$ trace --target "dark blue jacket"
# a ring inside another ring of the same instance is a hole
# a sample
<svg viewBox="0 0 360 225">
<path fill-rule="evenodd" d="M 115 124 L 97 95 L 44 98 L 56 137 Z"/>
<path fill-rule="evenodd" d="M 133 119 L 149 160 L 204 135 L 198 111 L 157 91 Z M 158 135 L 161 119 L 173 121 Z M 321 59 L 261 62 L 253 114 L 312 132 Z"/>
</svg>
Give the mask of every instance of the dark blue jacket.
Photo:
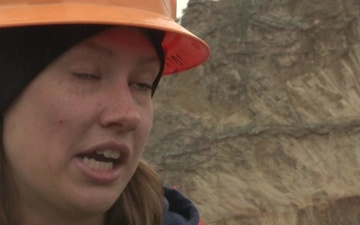
<svg viewBox="0 0 360 225">
<path fill-rule="evenodd" d="M 176 190 L 167 188 L 165 186 L 164 190 L 164 194 L 165 198 L 164 202 L 164 225 L 198 225 L 199 221 L 199 214 L 196 208 L 193 203 Z"/>
</svg>

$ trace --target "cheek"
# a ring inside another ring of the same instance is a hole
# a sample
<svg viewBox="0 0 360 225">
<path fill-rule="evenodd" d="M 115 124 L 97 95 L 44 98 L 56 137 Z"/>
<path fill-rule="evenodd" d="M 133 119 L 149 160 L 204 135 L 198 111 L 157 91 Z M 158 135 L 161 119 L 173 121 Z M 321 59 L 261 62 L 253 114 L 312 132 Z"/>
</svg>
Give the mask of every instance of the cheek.
<svg viewBox="0 0 360 225">
<path fill-rule="evenodd" d="M 65 137 L 64 134 L 71 135 L 71 129 L 67 128 L 77 113 L 68 113 L 74 104 L 69 104 L 69 102 L 61 101 L 56 92 L 49 94 L 48 90 L 43 90 L 42 88 L 30 86 L 18 100 L 6 113 L 4 119 L 3 135 L 4 147 L 10 151 L 6 154 L 11 154 L 13 158 L 26 158 L 28 154 L 33 154 L 32 158 L 36 158 L 36 156 L 45 157 L 50 148 L 60 143 L 64 144 Z"/>
<path fill-rule="evenodd" d="M 70 133 L 73 131 L 77 131 L 82 128 L 88 127 L 90 122 L 94 119 L 94 114 L 98 111 L 98 107 L 99 103 L 94 100 L 90 99 L 79 98 L 78 96 L 74 96 L 70 94 L 61 94 L 59 98 L 54 98 L 52 102 L 48 104 L 49 109 L 44 117 L 46 117 L 50 122 L 54 124 L 53 129 L 60 131 L 65 131 Z"/>
<path fill-rule="evenodd" d="M 135 138 L 135 145 L 139 145 L 137 147 L 138 150 L 140 147 L 141 151 L 140 152 L 142 153 L 145 146 L 149 137 L 152 126 L 153 118 L 153 112 L 152 107 L 148 107 L 145 111 L 144 109 L 140 115 L 141 121 L 138 128 L 136 133 L 137 135 Z"/>
<path fill-rule="evenodd" d="M 147 131 L 147 136 L 149 136 L 151 128 L 152 128 L 153 116 L 153 111 L 152 102 L 147 109 L 145 114 L 143 115 L 144 121 L 144 126 L 147 128 L 145 128 Z"/>
</svg>

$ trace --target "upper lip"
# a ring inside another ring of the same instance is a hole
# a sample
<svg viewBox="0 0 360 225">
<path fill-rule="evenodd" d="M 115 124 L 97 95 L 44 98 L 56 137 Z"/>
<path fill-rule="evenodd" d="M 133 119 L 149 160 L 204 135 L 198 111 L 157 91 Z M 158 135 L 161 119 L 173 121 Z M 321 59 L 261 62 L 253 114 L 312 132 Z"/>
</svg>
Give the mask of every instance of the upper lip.
<svg viewBox="0 0 360 225">
<path fill-rule="evenodd" d="M 119 152 L 121 156 L 120 159 L 122 162 L 126 161 L 130 154 L 130 150 L 128 146 L 124 144 L 122 144 L 115 142 L 105 142 L 91 147 L 83 151 L 76 155 L 84 155 L 94 153 L 94 152 L 109 149 L 111 149 Z"/>
</svg>

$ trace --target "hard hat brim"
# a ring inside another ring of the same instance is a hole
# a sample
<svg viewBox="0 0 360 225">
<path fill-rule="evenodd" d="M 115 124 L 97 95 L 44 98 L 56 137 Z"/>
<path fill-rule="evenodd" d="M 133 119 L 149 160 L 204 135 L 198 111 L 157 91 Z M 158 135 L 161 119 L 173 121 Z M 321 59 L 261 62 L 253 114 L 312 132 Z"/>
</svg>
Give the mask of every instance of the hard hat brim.
<svg viewBox="0 0 360 225">
<path fill-rule="evenodd" d="M 86 5 L 77 3 L 68 3 L 66 4 L 55 4 L 35 5 L 31 7 L 22 6 L 0 8 L 0 28 L 7 27 L 24 26 L 41 25 L 64 24 L 103 24 L 129 26 L 159 30 L 164 31 L 165 35 L 162 45 L 164 50 L 165 58 L 165 67 L 163 73 L 165 75 L 179 72 L 190 69 L 199 65 L 208 59 L 210 52 L 208 45 L 202 40 L 171 19 L 163 15 L 148 11 L 126 7 L 114 7 L 98 5 Z"/>
</svg>

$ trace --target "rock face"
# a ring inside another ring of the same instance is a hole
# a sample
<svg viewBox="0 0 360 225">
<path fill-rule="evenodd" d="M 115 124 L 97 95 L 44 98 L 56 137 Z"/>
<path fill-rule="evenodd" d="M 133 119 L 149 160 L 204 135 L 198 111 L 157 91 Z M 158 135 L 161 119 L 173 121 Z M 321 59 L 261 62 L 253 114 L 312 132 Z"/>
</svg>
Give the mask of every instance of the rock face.
<svg viewBox="0 0 360 225">
<path fill-rule="evenodd" d="M 269 1 L 251 0 L 190 0 L 188 8 L 182 20 L 182 24 L 207 41 L 212 49 L 212 56 L 206 64 L 194 70 L 163 79 L 155 96 L 155 118 L 152 136 L 144 156 L 156 164 L 163 175 L 165 183 L 170 186 L 175 185 L 196 203 L 206 225 L 315 225 L 360 224 L 360 0 L 277 0 Z"/>
</svg>

